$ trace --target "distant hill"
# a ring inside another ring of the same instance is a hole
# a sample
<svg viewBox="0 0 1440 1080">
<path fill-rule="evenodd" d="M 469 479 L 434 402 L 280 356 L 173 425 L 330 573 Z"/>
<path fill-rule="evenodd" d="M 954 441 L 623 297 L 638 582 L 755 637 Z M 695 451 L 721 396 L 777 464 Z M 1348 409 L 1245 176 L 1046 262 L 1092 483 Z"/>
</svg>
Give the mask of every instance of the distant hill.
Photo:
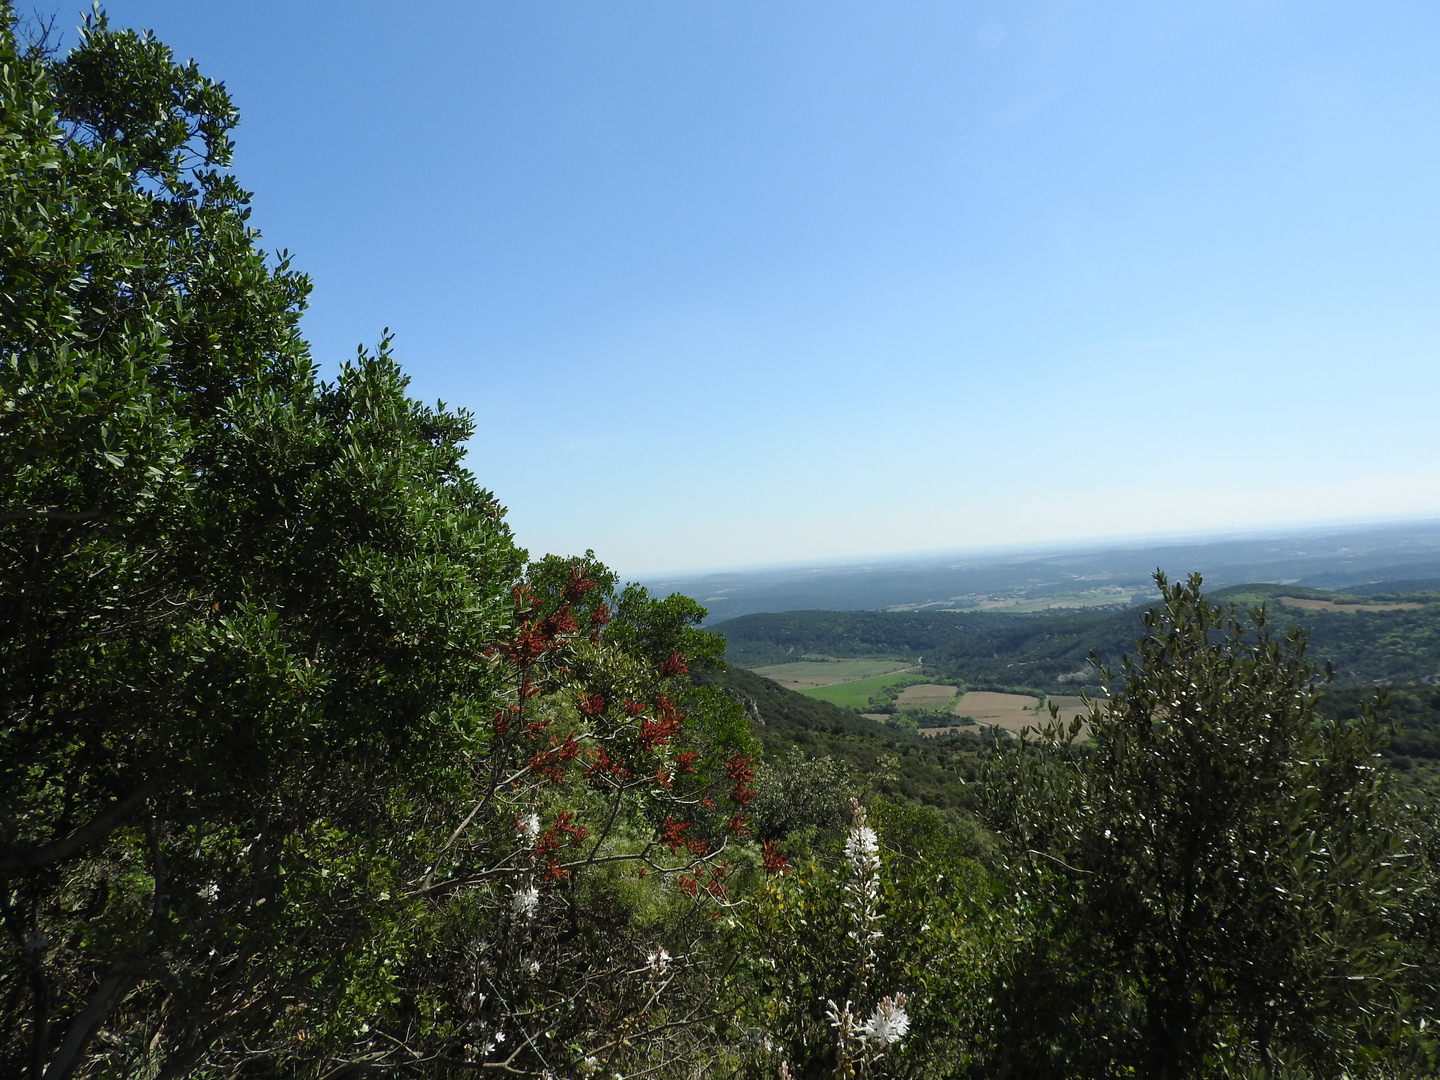
<svg viewBox="0 0 1440 1080">
<path fill-rule="evenodd" d="M 743 616 L 709 628 L 726 637 L 728 662 L 746 667 L 760 667 L 800 660 L 803 656 L 882 657 L 914 661 L 923 658 L 926 670 L 970 683 L 1046 687 L 1097 681 L 1089 675 L 1088 658 L 1093 650 L 1107 660 L 1117 660 L 1141 633 L 1141 607 L 1122 611 L 1021 615 L 951 612 L 846 612 L 806 611 Z"/>
<path fill-rule="evenodd" d="M 643 584 L 658 593 L 681 592 L 706 606 L 714 623 L 751 613 L 808 610 L 942 609 L 981 610 L 996 605 L 1082 607 L 1109 604 L 1128 606 L 1154 595 L 1150 574 L 1160 567 L 1175 577 L 1200 570 L 1211 588 L 1265 580 L 1361 594 L 1376 583 L 1392 582 L 1440 589 L 1440 521 L 1303 530 L 1269 536 L 1221 537 L 1197 540 L 1104 545 L 984 554 L 960 553 L 862 562 L 644 579 Z"/>
<path fill-rule="evenodd" d="M 1128 609 L 1018 615 L 984 612 L 797 611 L 746 615 L 709 627 L 726 638 L 729 663 L 750 668 L 793 662 L 808 656 L 891 658 L 912 661 L 923 658 L 927 673 L 975 686 L 1005 686 L 1061 693 L 1098 682 L 1087 662 L 1091 653 L 1113 666 L 1142 633 L 1143 606 Z M 1365 593 L 1343 593 L 1290 585 L 1248 584 L 1216 590 L 1210 596 L 1246 607 L 1263 603 L 1277 629 L 1299 624 L 1309 631 L 1309 657 L 1319 665 L 1333 664 L 1337 685 L 1440 682 L 1440 593 L 1415 587 L 1427 581 L 1413 579 L 1376 583 Z M 1285 603 L 1287 599 L 1321 605 L 1320 609 Z M 1382 599 L 1395 607 L 1373 611 Z"/>
</svg>

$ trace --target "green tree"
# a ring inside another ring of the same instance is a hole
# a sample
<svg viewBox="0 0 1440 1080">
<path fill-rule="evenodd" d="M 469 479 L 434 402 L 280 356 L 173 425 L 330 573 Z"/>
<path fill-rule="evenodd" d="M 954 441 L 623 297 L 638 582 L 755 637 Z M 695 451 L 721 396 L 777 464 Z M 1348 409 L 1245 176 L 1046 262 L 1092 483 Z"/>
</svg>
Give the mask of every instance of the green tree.
<svg viewBox="0 0 1440 1080">
<path fill-rule="evenodd" d="M 1387 736 L 1371 710 L 1352 723 L 1325 722 L 1315 712 L 1317 673 L 1305 660 L 1302 633 L 1273 638 L 1259 609 L 1243 618 L 1201 596 L 1199 575 L 1173 587 L 1157 574 L 1164 596 L 1108 700 L 1095 704 L 1087 721 L 1089 743 L 1077 743 L 1080 725 L 1049 725 L 1038 749 L 1028 745 L 1003 756 L 987 780 L 991 814 L 1011 844 L 1020 886 L 1017 904 L 1032 932 L 1000 979 L 995 1065 L 1032 1075 L 1170 1077 L 1285 1073 L 1290 1068 L 1321 1077 L 1365 1073 L 1390 1044 L 1408 1006 L 1390 932 L 1406 901 L 1411 865 L 1399 850 L 1376 753 Z"/>
<path fill-rule="evenodd" d="M 715 653 L 692 602 L 623 589 L 593 560 L 543 560 L 528 568 L 495 500 L 461 465 L 470 417 L 413 401 L 386 342 L 345 366 L 333 384 L 319 381 L 297 327 L 310 284 L 282 258 L 268 262 L 247 222 L 248 196 L 227 172 L 236 115 L 225 92 L 148 35 L 115 31 L 97 14 L 65 58 L 18 47 L 9 6 L 0 11 L 0 901 L 0 1071 L 10 1076 L 177 1075 L 309 1057 L 355 1068 L 472 1066 L 488 1031 L 590 1032 L 595 1019 L 553 1025 L 554 985 L 579 970 L 597 986 L 639 947 L 623 935 L 594 952 L 596 906 L 640 903 L 604 881 L 617 865 L 640 864 L 698 912 L 724 888 L 716 876 L 748 796 L 744 730 L 732 705 L 686 687 L 686 662 Z M 513 932 L 521 915 L 551 985 L 495 983 L 525 998 L 478 1008 L 475 962 L 463 973 L 433 955 L 478 927 Z M 540 1068 L 555 1049 L 534 1037 L 506 1044 L 511 1066 Z"/>
</svg>

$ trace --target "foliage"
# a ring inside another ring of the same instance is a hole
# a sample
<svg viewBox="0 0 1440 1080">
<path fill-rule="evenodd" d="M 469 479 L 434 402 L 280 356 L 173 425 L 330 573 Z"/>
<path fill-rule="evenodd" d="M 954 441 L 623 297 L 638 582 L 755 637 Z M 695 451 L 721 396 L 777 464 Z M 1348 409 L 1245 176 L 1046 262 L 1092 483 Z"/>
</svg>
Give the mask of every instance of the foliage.
<svg viewBox="0 0 1440 1080">
<path fill-rule="evenodd" d="M 851 799 L 853 820 L 839 857 L 778 866 L 762 891 L 734 917 L 734 943 L 739 963 L 730 989 L 737 1008 L 735 1045 L 744 1049 L 739 1062 L 743 1075 L 807 1078 L 876 1075 L 906 1077 L 949 1075 L 968 1058 L 981 1011 L 987 922 L 977 901 L 986 894 L 987 874 L 967 853 L 967 844 L 935 812 L 880 803 L 875 809 L 877 828 L 871 828 L 857 800 Z M 904 1019 L 898 1028 L 885 1026 L 896 1007 Z"/>
<path fill-rule="evenodd" d="M 801 611 L 746 615 L 710 627 L 726 638 L 726 654 L 731 663 L 752 667 L 782 663 L 803 654 L 856 657 L 924 658 L 925 670 L 938 681 L 967 683 L 970 689 L 1033 687 L 1046 693 L 1067 693 L 1085 685 L 1098 690 L 1098 681 L 1087 663 L 1092 654 L 1113 667 L 1143 629 L 1144 606 L 1128 610 L 1020 615 L 990 612 Z M 1384 611 L 1305 611 L 1270 602 L 1266 613 L 1277 627 L 1302 626 L 1309 630 L 1310 651 L 1320 664 L 1331 663 L 1338 683 L 1366 685 L 1425 681 L 1440 676 L 1440 605 L 1431 594 L 1396 590 L 1394 599 L 1425 603 L 1419 608 Z M 1213 598 L 1255 605 L 1285 595 L 1344 601 L 1347 595 L 1293 587 L 1246 585 L 1218 591 Z M 1349 600 L 1369 603 L 1378 597 L 1354 595 Z"/>
<path fill-rule="evenodd" d="M 1166 596 L 1107 703 L 1091 710 L 1089 745 L 1075 745 L 1080 724 L 1048 726 L 1041 749 L 1022 747 L 997 761 L 987 789 L 992 817 L 1012 846 L 1019 905 L 1033 921 L 1032 939 L 999 981 L 998 992 L 1010 1018 L 1003 1039 L 1010 1065 L 1032 1075 L 1237 1075 L 1302 1066 L 1314 1075 L 1356 1074 L 1388 1046 L 1408 1007 L 1390 930 L 1414 883 L 1412 862 L 1401 855 L 1375 756 L 1385 737 L 1372 709 L 1350 724 L 1322 723 L 1315 713 L 1315 669 L 1304 661 L 1304 637 L 1295 630 L 1274 638 L 1258 608 L 1243 620 L 1201 596 L 1199 576 L 1172 587 L 1156 575 Z"/>
<path fill-rule="evenodd" d="M 744 722 L 729 699 L 689 684 L 686 659 L 711 662 L 719 646 L 693 628 L 704 612 L 690 601 L 623 589 L 593 560 L 541 560 L 527 570 L 495 500 L 460 465 L 470 417 L 412 401 L 388 347 L 358 355 L 333 384 L 319 383 L 296 327 L 309 285 L 284 259 L 268 264 L 246 222 L 249 198 L 226 172 L 235 113 L 226 94 L 148 35 L 113 31 L 96 15 L 66 58 L 17 51 L 7 11 L 0 42 L 0 222 L 0 812 L 0 1055 L 6 1075 L 183 1075 L 200 1069 L 279 1068 L 289 1059 L 426 1067 L 484 1057 L 487 1038 L 516 1067 L 556 1058 L 556 1040 L 577 1039 L 622 1017 L 651 1015 L 640 940 L 664 925 L 683 942 L 723 898 L 723 863 L 752 790 Z M 623 865 L 652 873 L 643 895 L 618 876 Z M 551 1020 L 560 999 L 576 1001 L 563 1024 Z"/>
<path fill-rule="evenodd" d="M 864 779 L 868 791 L 892 801 L 917 801 L 933 807 L 962 812 L 974 802 L 967 784 L 978 778 L 980 759 L 995 736 L 989 731 L 941 739 L 922 738 L 787 689 L 742 668 L 733 667 L 700 678 L 718 685 L 746 705 L 756 723 L 754 732 L 771 759 L 798 749 L 813 758 L 831 757 Z"/>
</svg>

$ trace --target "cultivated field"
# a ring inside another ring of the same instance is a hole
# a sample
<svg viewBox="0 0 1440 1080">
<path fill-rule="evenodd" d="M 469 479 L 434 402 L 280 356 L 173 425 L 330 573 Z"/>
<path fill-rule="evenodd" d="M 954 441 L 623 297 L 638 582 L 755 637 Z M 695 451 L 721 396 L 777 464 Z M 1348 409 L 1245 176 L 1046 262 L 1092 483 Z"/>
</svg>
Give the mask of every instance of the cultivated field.
<svg viewBox="0 0 1440 1080">
<path fill-rule="evenodd" d="M 896 704 L 903 708 L 936 709 L 949 704 L 958 692 L 958 686 L 925 683 L 906 687 L 897 695 Z"/>
<path fill-rule="evenodd" d="M 823 700 L 844 708 L 864 709 L 869 703 L 869 698 L 884 688 L 916 678 L 913 674 L 907 670 L 856 681 L 815 687 L 800 691 L 807 696 Z"/>
<path fill-rule="evenodd" d="M 803 692 L 814 688 L 852 682 L 911 669 L 905 662 L 868 659 L 848 659 L 844 660 L 812 660 L 755 668 L 755 673 L 770 679 L 789 689 Z"/>
<path fill-rule="evenodd" d="M 907 604 L 893 605 L 886 610 L 905 611 L 933 609 L 942 610 L 963 610 L 1000 611 L 1012 613 L 1029 613 L 1054 610 L 1074 610 L 1121 605 L 1130 606 L 1137 594 L 1147 594 L 1148 589 L 1122 586 L 1101 586 L 1090 589 L 1058 592 L 1032 597 L 1022 593 L 1009 596 L 980 595 L 974 594 L 959 596 L 946 600 Z"/>
<path fill-rule="evenodd" d="M 979 723 L 1017 731 L 1025 727 L 1035 727 L 1048 716 L 1041 709 L 1041 700 L 1033 696 L 981 691 L 970 691 L 962 696 L 952 709 L 956 716 L 967 716 Z"/>
<path fill-rule="evenodd" d="M 962 696 L 952 709 L 955 715 L 968 717 L 980 724 L 1017 732 L 1027 727 L 1035 729 L 1050 720 L 1048 704 L 1053 703 L 1059 707 L 1061 720 L 1067 722 L 1076 716 L 1088 716 L 1080 696 L 1052 696 L 1044 702 L 1034 696 L 982 691 L 971 691 Z M 964 730 L 963 726 L 921 728 L 921 735 L 934 736 Z"/>
<path fill-rule="evenodd" d="M 1340 604 L 1333 601 L 1283 596 L 1277 596 L 1276 601 L 1283 605 L 1310 611 L 1329 612 L 1375 612 L 1418 609 L 1425 605 L 1418 602 L 1404 602 Z"/>
</svg>

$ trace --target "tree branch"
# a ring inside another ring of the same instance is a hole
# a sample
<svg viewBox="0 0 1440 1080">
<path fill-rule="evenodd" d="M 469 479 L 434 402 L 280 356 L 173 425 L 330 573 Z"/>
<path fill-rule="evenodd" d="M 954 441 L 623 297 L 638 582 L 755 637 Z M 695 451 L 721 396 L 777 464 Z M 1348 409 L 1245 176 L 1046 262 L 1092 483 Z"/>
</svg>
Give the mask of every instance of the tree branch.
<svg viewBox="0 0 1440 1080">
<path fill-rule="evenodd" d="M 98 814 L 86 823 L 65 836 L 48 843 L 26 848 L 9 845 L 0 849 L 0 874 L 36 869 L 69 858 L 102 837 L 114 828 L 156 791 L 160 785 L 156 779 L 144 783 L 129 795 Z"/>
</svg>

